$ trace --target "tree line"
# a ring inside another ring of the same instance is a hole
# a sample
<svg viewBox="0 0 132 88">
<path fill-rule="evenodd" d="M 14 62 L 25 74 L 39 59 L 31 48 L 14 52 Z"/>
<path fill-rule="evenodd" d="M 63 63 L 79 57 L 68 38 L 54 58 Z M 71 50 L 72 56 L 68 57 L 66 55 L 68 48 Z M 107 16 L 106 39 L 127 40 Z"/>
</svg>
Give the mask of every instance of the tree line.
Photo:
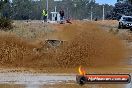
<svg viewBox="0 0 132 88">
<path fill-rule="evenodd" d="M 109 19 L 118 20 L 122 17 L 121 16 L 125 15 L 128 16 L 132 16 L 132 0 L 128 0 L 128 1 L 122 3 L 120 2 L 116 3 L 114 7 L 111 12 L 106 15 L 106 18 Z"/>
<path fill-rule="evenodd" d="M 57 11 L 61 11 L 59 10 L 63 9 L 65 13 L 65 17 L 67 18 L 71 17 L 69 18 L 76 19 L 90 19 L 91 17 L 91 13 L 92 11 L 93 19 L 102 19 L 103 15 L 103 5 L 105 8 L 105 16 L 109 16 L 106 14 L 111 14 L 109 13 L 113 10 L 113 6 L 111 5 L 106 4 L 102 5 L 100 5 L 94 0 L 68 0 L 56 1 L 56 2 L 53 0 L 48 0 L 48 6 L 49 18 L 51 18 L 51 16 L 50 12 L 56 11 L 55 10 L 55 5 L 57 9 Z M 3 16 L 4 17 L 16 20 L 25 20 L 29 19 L 34 20 L 38 20 L 42 19 L 42 11 L 45 7 L 46 9 L 46 0 L 12 0 L 12 2 L 9 2 L 9 1 L 5 4 L 4 5 L 1 11 L 1 12 Z"/>
</svg>

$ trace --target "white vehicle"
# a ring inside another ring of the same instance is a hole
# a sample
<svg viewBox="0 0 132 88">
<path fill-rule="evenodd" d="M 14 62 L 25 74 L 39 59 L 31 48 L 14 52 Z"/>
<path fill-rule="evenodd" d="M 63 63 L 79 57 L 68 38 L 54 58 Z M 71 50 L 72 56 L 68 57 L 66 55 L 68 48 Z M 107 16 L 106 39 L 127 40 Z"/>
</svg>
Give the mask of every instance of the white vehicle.
<svg viewBox="0 0 132 88">
<path fill-rule="evenodd" d="M 119 19 L 119 23 L 118 28 L 120 29 L 123 28 L 121 29 L 128 28 L 132 28 L 132 16 L 122 16 L 120 20 Z"/>
</svg>

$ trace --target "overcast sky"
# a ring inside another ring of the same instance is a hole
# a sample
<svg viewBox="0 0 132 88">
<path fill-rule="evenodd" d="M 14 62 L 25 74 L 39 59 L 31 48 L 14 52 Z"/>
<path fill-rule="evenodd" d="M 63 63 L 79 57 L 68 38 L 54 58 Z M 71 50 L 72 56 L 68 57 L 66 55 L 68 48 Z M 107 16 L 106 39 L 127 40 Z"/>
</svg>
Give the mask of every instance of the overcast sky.
<svg viewBox="0 0 132 88">
<path fill-rule="evenodd" d="M 97 3 L 102 4 L 108 4 L 113 5 L 118 1 L 116 0 L 96 0 Z"/>
</svg>

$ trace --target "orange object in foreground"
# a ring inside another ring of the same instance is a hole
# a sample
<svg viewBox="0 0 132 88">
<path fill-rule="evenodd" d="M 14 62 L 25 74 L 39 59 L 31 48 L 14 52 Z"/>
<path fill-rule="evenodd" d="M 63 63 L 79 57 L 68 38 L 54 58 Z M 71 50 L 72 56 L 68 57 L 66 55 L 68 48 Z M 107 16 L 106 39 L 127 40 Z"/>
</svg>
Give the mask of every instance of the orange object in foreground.
<svg viewBox="0 0 132 88">
<path fill-rule="evenodd" d="M 84 68 L 83 69 L 81 65 L 78 70 L 79 70 L 80 75 L 85 75 L 86 73 L 85 69 Z"/>
</svg>

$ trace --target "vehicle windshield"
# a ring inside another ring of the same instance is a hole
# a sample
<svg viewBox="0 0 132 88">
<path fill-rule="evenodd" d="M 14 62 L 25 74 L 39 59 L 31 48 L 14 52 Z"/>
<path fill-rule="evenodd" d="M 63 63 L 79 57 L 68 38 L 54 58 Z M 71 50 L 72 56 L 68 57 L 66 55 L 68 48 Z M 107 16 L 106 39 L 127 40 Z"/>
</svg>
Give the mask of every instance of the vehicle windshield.
<svg viewBox="0 0 132 88">
<path fill-rule="evenodd" d="M 132 22 L 132 18 L 130 17 L 124 17 L 123 20 L 126 21 Z"/>
</svg>

